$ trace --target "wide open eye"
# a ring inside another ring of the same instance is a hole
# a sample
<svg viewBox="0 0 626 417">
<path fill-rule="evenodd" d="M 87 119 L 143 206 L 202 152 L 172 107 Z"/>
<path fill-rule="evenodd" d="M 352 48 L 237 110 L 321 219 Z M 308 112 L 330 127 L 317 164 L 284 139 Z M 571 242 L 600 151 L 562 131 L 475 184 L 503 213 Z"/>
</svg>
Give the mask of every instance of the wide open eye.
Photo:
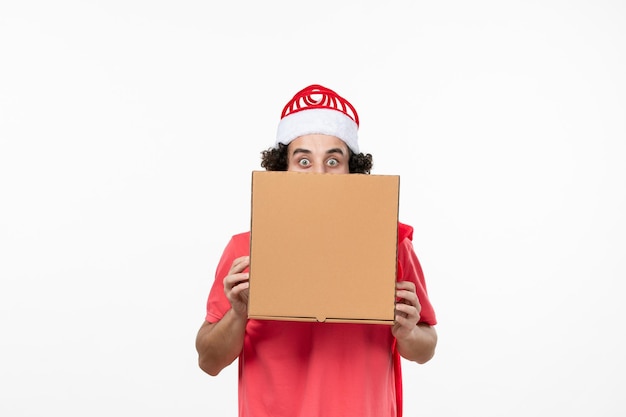
<svg viewBox="0 0 626 417">
<path fill-rule="evenodd" d="M 335 167 L 339 165 L 339 161 L 335 158 L 331 158 L 327 160 L 326 164 L 330 167 Z"/>
<path fill-rule="evenodd" d="M 298 164 L 303 167 L 307 167 L 310 166 L 311 163 L 309 159 L 307 158 L 303 158 L 298 161 Z"/>
</svg>

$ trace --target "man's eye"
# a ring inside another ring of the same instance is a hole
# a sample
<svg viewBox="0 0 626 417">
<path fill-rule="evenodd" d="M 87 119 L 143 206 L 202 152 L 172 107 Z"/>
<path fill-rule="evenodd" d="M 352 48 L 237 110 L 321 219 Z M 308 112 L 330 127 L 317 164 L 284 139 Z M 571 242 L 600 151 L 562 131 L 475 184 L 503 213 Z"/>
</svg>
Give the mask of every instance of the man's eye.
<svg viewBox="0 0 626 417">
<path fill-rule="evenodd" d="M 305 166 L 305 167 L 310 165 L 310 161 L 308 159 L 304 158 L 299 160 L 299 165 L 304 166 Z"/>
<path fill-rule="evenodd" d="M 327 161 L 327 165 L 333 167 L 337 166 L 339 163 L 338 159 L 332 158 Z"/>
</svg>

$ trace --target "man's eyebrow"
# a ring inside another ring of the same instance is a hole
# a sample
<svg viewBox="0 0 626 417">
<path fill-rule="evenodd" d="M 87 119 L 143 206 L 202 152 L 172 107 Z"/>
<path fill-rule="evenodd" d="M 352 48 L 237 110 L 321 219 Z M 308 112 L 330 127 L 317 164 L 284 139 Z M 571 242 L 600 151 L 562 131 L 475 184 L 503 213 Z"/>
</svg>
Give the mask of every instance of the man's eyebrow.
<svg viewBox="0 0 626 417">
<path fill-rule="evenodd" d="M 303 148 L 296 148 L 292 153 L 292 155 L 295 155 L 299 153 L 310 154 L 311 152 L 310 150 Z"/>
<path fill-rule="evenodd" d="M 292 156 L 300 153 L 303 154 L 312 154 L 311 150 L 303 148 L 297 148 L 292 152 Z M 326 151 L 326 154 L 333 154 L 338 153 L 336 154 L 344 155 L 344 151 L 340 148 L 331 148 Z"/>
</svg>

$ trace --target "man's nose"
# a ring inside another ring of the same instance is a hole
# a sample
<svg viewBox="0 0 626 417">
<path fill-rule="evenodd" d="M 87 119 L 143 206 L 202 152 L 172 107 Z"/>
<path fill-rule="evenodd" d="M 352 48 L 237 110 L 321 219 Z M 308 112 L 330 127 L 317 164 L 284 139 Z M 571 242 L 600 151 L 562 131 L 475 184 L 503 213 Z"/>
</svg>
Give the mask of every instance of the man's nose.
<svg viewBox="0 0 626 417">
<path fill-rule="evenodd" d="M 327 168 L 326 165 L 322 164 L 316 164 L 318 165 L 314 165 L 313 170 L 314 173 L 325 173 L 327 172 Z"/>
</svg>

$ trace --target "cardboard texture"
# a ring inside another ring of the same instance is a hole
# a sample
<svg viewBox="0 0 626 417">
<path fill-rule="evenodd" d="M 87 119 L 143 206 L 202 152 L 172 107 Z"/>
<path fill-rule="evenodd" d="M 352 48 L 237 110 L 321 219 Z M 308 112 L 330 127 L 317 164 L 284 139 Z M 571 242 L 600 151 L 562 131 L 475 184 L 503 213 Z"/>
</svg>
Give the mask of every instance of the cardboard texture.
<svg viewBox="0 0 626 417">
<path fill-rule="evenodd" d="M 399 191 L 399 175 L 330 174 L 254 171 L 252 175 L 251 246 L 250 282 L 248 314 L 250 318 L 283 320 L 374 323 L 392 324 L 394 319 Z"/>
</svg>

